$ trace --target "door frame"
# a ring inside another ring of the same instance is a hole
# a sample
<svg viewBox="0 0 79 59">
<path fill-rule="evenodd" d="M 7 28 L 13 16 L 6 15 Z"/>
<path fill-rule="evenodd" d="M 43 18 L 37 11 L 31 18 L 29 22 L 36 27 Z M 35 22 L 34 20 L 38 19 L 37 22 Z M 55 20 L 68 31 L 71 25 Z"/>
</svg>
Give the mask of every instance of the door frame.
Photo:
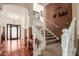
<svg viewBox="0 0 79 59">
<path fill-rule="evenodd" d="M 21 25 L 11 24 L 7 24 L 7 40 L 11 40 L 21 39 Z M 12 34 L 11 36 L 12 32 L 11 33 L 12 29 L 11 31 L 12 27 L 17 27 L 17 38 L 12 38 Z M 10 39 L 8 37 L 8 28 L 10 25 Z M 20 37 L 18 37 L 18 27 L 20 27 Z"/>
</svg>

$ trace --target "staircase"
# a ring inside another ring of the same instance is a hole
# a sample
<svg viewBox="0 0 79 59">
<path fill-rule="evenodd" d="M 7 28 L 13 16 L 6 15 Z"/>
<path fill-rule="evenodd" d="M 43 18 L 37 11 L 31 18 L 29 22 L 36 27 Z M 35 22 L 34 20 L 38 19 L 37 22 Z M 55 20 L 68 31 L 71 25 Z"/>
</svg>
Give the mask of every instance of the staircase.
<svg viewBox="0 0 79 59">
<path fill-rule="evenodd" d="M 46 44 L 48 44 L 46 45 L 51 44 L 55 42 L 59 41 L 59 40 L 55 35 L 51 33 L 47 30 L 45 30 Z"/>
<path fill-rule="evenodd" d="M 61 56 L 62 55 L 61 52 L 61 46 L 59 41 L 60 41 L 58 37 L 50 32 L 50 31 L 46 29 L 45 32 L 46 44 L 46 48 L 43 50 L 42 50 L 40 55 L 38 56 Z"/>
</svg>

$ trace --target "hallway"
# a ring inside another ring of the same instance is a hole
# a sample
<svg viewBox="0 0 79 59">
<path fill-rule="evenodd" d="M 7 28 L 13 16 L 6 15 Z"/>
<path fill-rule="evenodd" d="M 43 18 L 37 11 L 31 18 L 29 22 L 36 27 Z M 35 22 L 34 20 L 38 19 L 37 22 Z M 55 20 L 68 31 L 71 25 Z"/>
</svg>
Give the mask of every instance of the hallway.
<svg viewBox="0 0 79 59">
<path fill-rule="evenodd" d="M 1 23 L 0 21 L 0 56 L 29 56 L 33 55 L 33 51 L 34 50 L 30 51 L 30 47 L 29 44 L 30 46 L 29 39 L 31 39 L 32 31 L 32 29 L 30 25 L 29 26 L 30 22 L 29 24 L 30 21 L 30 18 L 32 18 L 32 14 L 28 12 L 32 12 L 33 7 L 32 9 L 32 3 L 27 4 L 29 3 L 23 4 L 7 4 L 3 3 L 5 4 L 0 4 L 0 6 L 2 9 L 0 11 L 1 15 L 0 16 Z M 25 8 L 24 6 L 25 4 Z"/>
</svg>

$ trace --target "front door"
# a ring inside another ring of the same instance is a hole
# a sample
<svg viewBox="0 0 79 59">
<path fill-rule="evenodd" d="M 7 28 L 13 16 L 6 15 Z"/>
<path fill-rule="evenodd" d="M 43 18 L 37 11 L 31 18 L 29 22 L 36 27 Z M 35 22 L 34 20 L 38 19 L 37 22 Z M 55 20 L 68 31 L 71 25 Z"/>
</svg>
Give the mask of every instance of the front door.
<svg viewBox="0 0 79 59">
<path fill-rule="evenodd" d="M 16 51 L 21 48 L 21 44 L 20 46 L 21 42 L 21 26 L 20 25 L 8 24 L 7 25 L 7 35 L 8 47 L 8 52 L 10 52 L 10 54 L 15 51 Z M 16 53 L 16 55 L 17 55 L 17 54 Z"/>
</svg>

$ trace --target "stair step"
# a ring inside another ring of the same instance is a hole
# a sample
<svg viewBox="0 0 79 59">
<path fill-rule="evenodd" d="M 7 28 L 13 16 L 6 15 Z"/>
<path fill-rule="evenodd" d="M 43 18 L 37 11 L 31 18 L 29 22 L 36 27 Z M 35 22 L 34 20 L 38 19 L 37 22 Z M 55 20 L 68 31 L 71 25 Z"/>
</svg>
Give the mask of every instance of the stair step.
<svg viewBox="0 0 79 59">
<path fill-rule="evenodd" d="M 56 39 L 56 37 L 46 37 L 46 40 L 51 40 Z"/>
<path fill-rule="evenodd" d="M 52 35 L 54 34 L 46 33 L 44 34 L 47 35 Z"/>
<path fill-rule="evenodd" d="M 45 34 L 46 37 L 52 37 L 50 36 L 54 37 L 54 35 L 49 34 Z"/>
<path fill-rule="evenodd" d="M 50 44 L 58 41 L 60 40 L 58 39 L 57 38 L 53 33 L 52 35 L 49 31 L 45 30 L 45 34 L 46 40 L 46 44 Z"/>
<path fill-rule="evenodd" d="M 51 44 L 59 41 L 59 39 L 54 39 L 52 40 L 48 40 L 47 39 L 46 44 Z"/>
<path fill-rule="evenodd" d="M 46 32 L 44 33 L 46 34 L 50 34 L 52 33 Z"/>
</svg>

